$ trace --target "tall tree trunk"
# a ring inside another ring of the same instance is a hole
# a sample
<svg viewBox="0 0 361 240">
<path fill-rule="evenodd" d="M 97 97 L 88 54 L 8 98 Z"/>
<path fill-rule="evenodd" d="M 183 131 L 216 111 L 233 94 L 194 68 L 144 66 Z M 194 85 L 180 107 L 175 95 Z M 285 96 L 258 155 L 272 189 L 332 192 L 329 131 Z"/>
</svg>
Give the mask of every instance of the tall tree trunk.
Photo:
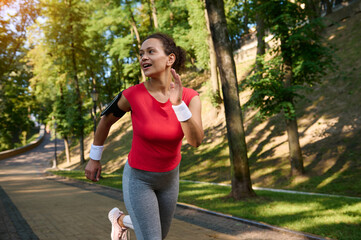
<svg viewBox="0 0 361 240">
<path fill-rule="evenodd" d="M 153 21 L 155 29 L 158 29 L 159 28 L 158 24 L 157 15 L 157 11 L 155 3 L 155 0 L 150 0 L 151 2 L 152 7 L 152 11 Z"/>
<path fill-rule="evenodd" d="M 67 163 L 70 163 L 70 154 L 69 143 L 68 136 L 66 135 L 64 136 L 63 136 L 66 155 L 67 161 Z M 63 86 L 64 85 L 60 84 L 60 96 L 63 103 L 65 103 L 63 88 Z"/>
<path fill-rule="evenodd" d="M 333 12 L 333 8 L 332 10 L 333 6 L 334 0 L 326 0 L 327 6 L 327 10 L 326 15 L 328 15 L 332 13 Z"/>
<path fill-rule="evenodd" d="M 206 9 L 205 10 L 205 16 L 207 28 L 207 39 L 209 48 L 210 60 L 211 84 L 212 82 L 212 94 L 215 99 L 220 102 L 221 102 L 219 83 L 217 67 L 217 58 L 212 37 L 211 34 L 209 19 L 208 13 Z"/>
<path fill-rule="evenodd" d="M 304 173 L 303 159 L 302 152 L 299 141 L 299 136 L 297 122 L 297 118 L 295 117 L 290 119 L 286 117 L 286 127 L 288 138 L 289 149 L 289 153 L 291 168 L 291 175 L 303 175 Z M 289 88 L 292 84 L 292 70 L 291 65 L 289 62 L 285 61 L 286 63 L 284 67 L 285 75 L 285 86 Z M 293 108 L 295 107 L 294 104 L 293 99 L 289 99 L 287 100 L 291 103 Z"/>
<path fill-rule="evenodd" d="M 137 57 L 140 62 L 140 59 L 139 52 L 141 45 L 141 41 L 139 33 L 137 28 L 135 19 L 134 18 L 133 13 L 130 6 L 128 6 L 128 8 L 131 18 L 130 25 L 131 25 L 136 37 L 137 43 L 137 48 L 138 48 L 136 52 L 137 52 Z M 142 81 L 144 82 L 146 81 L 146 77 L 142 69 L 141 68 Z"/>
<path fill-rule="evenodd" d="M 256 14 L 256 21 L 257 39 L 257 54 L 256 65 L 257 71 L 263 68 L 263 64 L 260 58 L 265 54 L 265 49 L 266 45 L 264 37 L 265 37 L 265 27 L 264 20 L 258 11 Z M 259 0 L 257 4 L 260 4 Z"/>
<path fill-rule="evenodd" d="M 295 176 L 304 174 L 304 170 L 302 153 L 301 148 L 299 142 L 299 137 L 298 130 L 297 121 L 296 117 L 292 119 L 286 119 L 286 126 L 288 137 L 289 147 L 290 157 L 291 171 L 291 175 Z"/>
<path fill-rule="evenodd" d="M 237 200 L 244 198 L 256 196 L 254 191 L 253 191 L 251 182 L 248 162 L 247 149 L 243 124 L 242 113 L 239 100 L 237 79 L 236 76 L 236 70 L 231 45 L 228 34 L 223 0 L 206 0 L 206 6 L 208 13 L 211 31 L 217 57 L 217 62 L 220 74 L 224 99 L 225 112 L 227 129 L 227 135 L 229 143 L 230 158 L 231 164 L 232 190 L 230 195 Z"/>
<path fill-rule="evenodd" d="M 309 13 L 309 17 L 312 19 L 313 19 L 317 18 L 321 16 L 321 0 L 307 0 L 306 3 L 306 9 L 307 9 Z"/>
<path fill-rule="evenodd" d="M 64 141 L 65 151 L 68 165 L 71 161 L 70 156 L 69 145 L 69 141 L 67 136 L 64 137 Z"/>
<path fill-rule="evenodd" d="M 84 152 L 84 127 L 83 120 L 82 101 L 80 89 L 79 80 L 77 74 L 77 66 L 75 50 L 75 46 L 74 41 L 75 43 L 75 38 L 73 28 L 74 21 L 70 18 L 71 26 L 70 24 L 71 42 L 71 52 L 72 62 L 73 72 L 73 76 L 75 83 L 78 105 L 78 120 L 80 123 L 79 135 L 80 147 L 80 162 L 82 165 L 85 161 Z M 71 9 L 72 5 L 72 1 L 69 1 L 69 6 Z"/>
</svg>

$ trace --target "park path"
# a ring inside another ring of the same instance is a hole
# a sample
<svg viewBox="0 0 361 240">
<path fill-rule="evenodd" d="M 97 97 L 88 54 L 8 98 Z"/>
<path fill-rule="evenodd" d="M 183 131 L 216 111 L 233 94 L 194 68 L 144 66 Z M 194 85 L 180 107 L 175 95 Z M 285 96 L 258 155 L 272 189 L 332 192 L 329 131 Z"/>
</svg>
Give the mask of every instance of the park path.
<svg viewBox="0 0 361 240">
<path fill-rule="evenodd" d="M 42 144 L 27 153 L 0 161 L 0 240 L 34 239 L 48 240 L 57 239 L 67 240 L 78 239 L 83 240 L 110 239 L 111 226 L 107 218 L 108 211 L 115 206 L 124 209 L 120 190 L 104 187 L 98 185 L 60 178 L 46 174 L 45 170 L 49 168 L 54 155 L 54 144 L 47 134 Z M 244 223 L 205 213 L 182 206 L 178 206 L 176 212 L 169 235 L 166 240 L 176 240 L 180 239 L 195 240 L 220 239 L 224 240 L 243 239 L 267 239 L 288 240 L 311 239 L 300 234 L 291 234 Z M 58 151 L 63 148 L 58 140 Z M 132 239 L 136 239 L 131 232 Z"/>
</svg>

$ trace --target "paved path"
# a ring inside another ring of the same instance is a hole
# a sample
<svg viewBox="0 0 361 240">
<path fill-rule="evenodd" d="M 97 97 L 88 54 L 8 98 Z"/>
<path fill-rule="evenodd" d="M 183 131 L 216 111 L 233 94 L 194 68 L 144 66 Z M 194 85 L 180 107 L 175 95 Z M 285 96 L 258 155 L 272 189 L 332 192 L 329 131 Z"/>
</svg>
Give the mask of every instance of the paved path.
<svg viewBox="0 0 361 240">
<path fill-rule="evenodd" d="M 110 239 L 110 224 L 107 218 L 108 211 L 115 206 L 124 209 L 121 191 L 97 185 L 59 178 L 45 174 L 45 169 L 49 168 L 54 155 L 54 145 L 47 135 L 42 144 L 28 153 L 0 161 L 0 240 L 35 239 L 47 240 L 58 239 L 67 240 L 78 239 L 82 240 L 87 239 L 91 240 L 98 239 Z M 288 240 L 311 239 L 305 236 L 276 231 L 205 213 L 184 207 L 178 206 L 174 220 L 167 240 L 176 240 L 180 239 L 195 240 L 218 239 L 226 240 L 241 239 L 267 239 Z M 132 234 L 132 240 L 136 237 Z"/>
</svg>

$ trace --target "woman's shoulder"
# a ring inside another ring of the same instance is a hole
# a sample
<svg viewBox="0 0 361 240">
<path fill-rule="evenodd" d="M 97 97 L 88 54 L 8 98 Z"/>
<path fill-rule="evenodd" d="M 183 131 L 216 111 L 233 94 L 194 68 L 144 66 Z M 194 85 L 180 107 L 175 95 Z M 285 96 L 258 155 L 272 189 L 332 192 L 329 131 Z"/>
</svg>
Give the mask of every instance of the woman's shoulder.
<svg viewBox="0 0 361 240">
<path fill-rule="evenodd" d="M 123 91 L 123 94 L 127 95 L 132 94 L 135 92 L 139 91 L 139 90 L 143 89 L 143 87 L 144 83 L 141 83 L 131 86 Z"/>
<path fill-rule="evenodd" d="M 190 102 L 193 98 L 194 97 L 199 95 L 199 93 L 193 89 L 189 88 L 183 87 L 183 90 L 182 99 L 188 106 Z"/>
</svg>

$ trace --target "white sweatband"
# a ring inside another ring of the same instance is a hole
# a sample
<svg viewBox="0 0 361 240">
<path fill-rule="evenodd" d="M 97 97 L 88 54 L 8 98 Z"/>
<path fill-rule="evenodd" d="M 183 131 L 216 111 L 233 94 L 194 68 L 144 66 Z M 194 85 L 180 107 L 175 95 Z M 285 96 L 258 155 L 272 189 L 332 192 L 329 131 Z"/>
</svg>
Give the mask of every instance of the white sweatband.
<svg viewBox="0 0 361 240">
<path fill-rule="evenodd" d="M 181 104 L 176 106 L 172 105 L 172 107 L 177 117 L 180 122 L 186 121 L 192 117 L 192 114 L 187 105 L 186 105 L 183 100 Z"/>
<path fill-rule="evenodd" d="M 95 160 L 100 160 L 101 158 L 104 147 L 105 146 L 97 146 L 92 144 L 91 147 L 89 155 L 90 159 Z"/>
</svg>

